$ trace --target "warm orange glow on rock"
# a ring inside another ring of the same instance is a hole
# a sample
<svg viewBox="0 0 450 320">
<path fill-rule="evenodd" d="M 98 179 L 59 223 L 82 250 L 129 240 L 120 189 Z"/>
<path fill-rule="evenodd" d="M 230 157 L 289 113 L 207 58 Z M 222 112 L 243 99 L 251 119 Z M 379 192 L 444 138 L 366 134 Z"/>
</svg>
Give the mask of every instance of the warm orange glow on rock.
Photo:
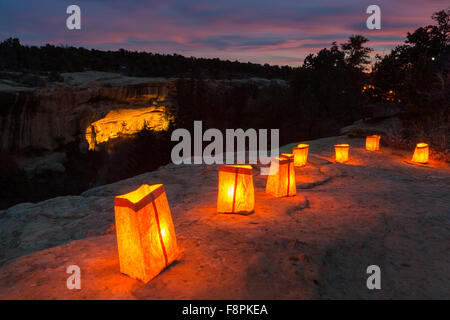
<svg viewBox="0 0 450 320">
<path fill-rule="evenodd" d="M 415 149 L 412 159 L 413 162 L 422 163 L 428 163 L 429 153 L 429 148 L 428 144 L 424 143 L 418 143 Z"/>
<path fill-rule="evenodd" d="M 294 158 L 294 154 L 282 154 L 281 156 L 273 159 L 271 165 L 270 170 L 270 174 L 268 175 L 266 187 L 266 192 L 276 197 L 295 196 L 296 194 L 296 183 L 295 179 Z"/>
<path fill-rule="evenodd" d="M 254 211 L 254 190 L 252 168 L 250 165 L 221 165 L 219 169 L 218 198 L 217 203 L 217 211 L 220 213 L 234 213 L 247 214 Z"/>
<path fill-rule="evenodd" d="M 167 199 L 164 188 L 162 184 L 151 185 L 143 185 L 135 191 L 115 197 L 115 220 L 118 248 L 120 268 L 120 272 L 146 283 L 156 276 L 177 258 L 178 254 L 177 242 L 169 205 Z"/>
<path fill-rule="evenodd" d="M 377 151 L 379 150 L 380 136 L 376 135 L 371 135 L 373 136 L 367 136 L 366 139 L 366 150 L 371 151 Z"/>
<path fill-rule="evenodd" d="M 116 138 L 120 135 L 130 135 L 141 131 L 146 124 L 151 130 L 158 131 L 168 130 L 169 123 L 173 116 L 168 113 L 166 108 L 162 106 L 158 107 L 152 106 L 152 107 L 132 109 L 119 109 L 110 111 L 104 118 L 90 124 L 86 131 L 85 137 L 89 145 L 89 149 L 93 150 L 97 144 Z"/>
<path fill-rule="evenodd" d="M 306 165 L 308 156 L 309 146 L 308 144 L 299 144 L 298 146 L 293 148 L 292 151 L 294 155 L 294 166 L 302 166 Z"/>
<path fill-rule="evenodd" d="M 348 160 L 349 149 L 349 145 L 347 144 L 339 144 L 335 145 L 335 156 L 336 162 L 341 163 L 347 162 Z"/>
</svg>

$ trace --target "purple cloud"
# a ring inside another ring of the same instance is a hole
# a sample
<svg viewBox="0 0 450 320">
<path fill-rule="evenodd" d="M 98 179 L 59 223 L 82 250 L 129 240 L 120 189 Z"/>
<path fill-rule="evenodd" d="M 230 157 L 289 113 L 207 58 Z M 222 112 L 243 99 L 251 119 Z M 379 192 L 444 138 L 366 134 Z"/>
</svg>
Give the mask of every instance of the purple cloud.
<svg viewBox="0 0 450 320">
<path fill-rule="evenodd" d="M 77 2 L 82 11 L 82 31 L 70 31 L 65 28 L 66 7 L 74 2 L 57 0 L 33 1 L 0 2 L 0 39 L 17 36 L 24 44 L 41 45 L 46 43 L 71 45 L 112 50 L 122 48 L 163 53 L 177 53 L 189 56 L 220 58 L 261 63 L 299 65 L 306 55 L 330 45 L 332 41 L 343 42 L 352 34 L 363 34 L 371 40 L 370 45 L 379 52 L 386 51 L 403 42 L 406 32 L 432 22 L 430 17 L 433 12 L 446 7 L 447 1 L 421 1 L 415 0 L 375 1 L 381 7 L 382 30 L 367 30 L 365 24 L 367 18 L 366 9 L 374 1 L 343 0 L 338 2 L 330 0 L 303 1 L 295 0 L 218 0 L 214 1 L 196 0 L 185 1 L 181 0 L 151 1 L 81 0 Z"/>
</svg>

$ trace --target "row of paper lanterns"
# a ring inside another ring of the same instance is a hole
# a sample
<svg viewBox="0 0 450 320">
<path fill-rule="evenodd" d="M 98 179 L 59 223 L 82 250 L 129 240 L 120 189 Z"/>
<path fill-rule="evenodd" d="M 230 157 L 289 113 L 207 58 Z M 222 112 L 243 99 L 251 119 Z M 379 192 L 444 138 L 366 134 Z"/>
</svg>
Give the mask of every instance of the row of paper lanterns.
<svg viewBox="0 0 450 320">
<path fill-rule="evenodd" d="M 143 185 L 136 190 L 115 198 L 115 217 L 120 269 L 122 273 L 146 283 L 152 279 L 177 258 L 179 252 L 175 232 L 168 201 L 162 184 Z M 253 212 L 255 203 L 252 168 L 250 165 L 221 165 L 219 169 L 219 176 L 217 206 L 217 211 L 221 213 L 236 213 L 245 214 Z M 295 167 L 306 165 L 308 156 L 309 144 L 300 144 L 292 149 L 292 154 L 283 154 L 272 161 L 266 185 L 266 192 L 275 197 L 295 196 L 296 192 Z M 413 161 L 421 163 L 428 163 L 428 145 L 424 143 L 419 143 L 414 151 Z M 349 144 L 336 144 L 335 149 L 335 156 L 336 162 L 344 163 L 348 160 Z M 379 150 L 380 136 L 367 136 L 366 141 L 366 150 L 373 151 Z"/>
</svg>

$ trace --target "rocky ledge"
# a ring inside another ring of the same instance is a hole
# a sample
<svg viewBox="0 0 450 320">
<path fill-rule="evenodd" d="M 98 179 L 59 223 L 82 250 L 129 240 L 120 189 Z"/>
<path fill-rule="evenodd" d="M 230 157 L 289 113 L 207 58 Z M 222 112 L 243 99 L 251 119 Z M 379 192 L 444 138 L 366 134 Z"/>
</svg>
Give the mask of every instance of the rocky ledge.
<svg viewBox="0 0 450 320">
<path fill-rule="evenodd" d="M 158 170 L 112 184 L 91 189 L 78 196 L 59 197 L 38 203 L 22 203 L 0 213 L 0 299 L 325 299 L 334 298 L 379 299 L 408 298 L 416 299 L 447 298 L 450 285 L 450 261 L 448 237 L 450 233 L 450 204 L 448 200 L 450 173 L 448 165 L 431 161 L 426 167 L 405 162 L 412 154 L 383 147 L 381 152 L 368 152 L 363 149 L 364 141 L 358 138 L 350 139 L 343 136 L 310 141 L 310 156 L 308 165 L 296 170 L 297 196 L 275 199 L 264 193 L 265 178 L 254 171 L 256 205 L 254 213 L 248 216 L 216 214 L 217 166 L 191 165 L 167 165 Z M 147 284 L 132 279 L 120 273 L 114 227 L 114 197 L 145 184 L 163 183 L 170 203 L 178 242 L 184 253 L 181 259 L 172 265 Z M 81 268 L 81 290 L 69 290 L 66 286 L 66 267 L 74 264 Z M 350 162 L 336 165 L 333 159 L 333 145 L 338 142 L 350 142 Z M 376 264 L 381 268 L 382 290 L 367 290 L 367 267 Z"/>
</svg>

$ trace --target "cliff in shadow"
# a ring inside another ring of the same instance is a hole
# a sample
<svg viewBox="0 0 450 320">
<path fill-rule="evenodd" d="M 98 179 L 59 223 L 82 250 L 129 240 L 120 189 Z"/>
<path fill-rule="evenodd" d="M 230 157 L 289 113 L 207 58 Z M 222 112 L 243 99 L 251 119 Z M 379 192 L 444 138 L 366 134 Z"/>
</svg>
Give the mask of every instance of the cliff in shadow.
<svg viewBox="0 0 450 320">
<path fill-rule="evenodd" d="M 101 136 L 98 126 L 92 124 L 106 117 L 114 111 L 122 115 L 107 123 L 105 127 L 117 127 L 127 119 L 126 110 L 143 109 L 147 112 L 147 120 L 152 121 L 154 117 L 164 118 L 175 105 L 174 97 L 175 87 L 173 80 L 160 78 L 140 78 L 124 77 L 117 74 L 98 72 L 84 72 L 61 74 L 65 81 L 50 83 L 43 87 L 26 87 L 12 81 L 0 81 L 0 150 L 19 150 L 31 147 L 48 151 L 54 151 L 71 142 L 80 142 L 81 149 L 86 149 L 90 143 L 95 145 L 95 134 Z M 112 136 L 117 133 L 107 132 Z"/>
</svg>

